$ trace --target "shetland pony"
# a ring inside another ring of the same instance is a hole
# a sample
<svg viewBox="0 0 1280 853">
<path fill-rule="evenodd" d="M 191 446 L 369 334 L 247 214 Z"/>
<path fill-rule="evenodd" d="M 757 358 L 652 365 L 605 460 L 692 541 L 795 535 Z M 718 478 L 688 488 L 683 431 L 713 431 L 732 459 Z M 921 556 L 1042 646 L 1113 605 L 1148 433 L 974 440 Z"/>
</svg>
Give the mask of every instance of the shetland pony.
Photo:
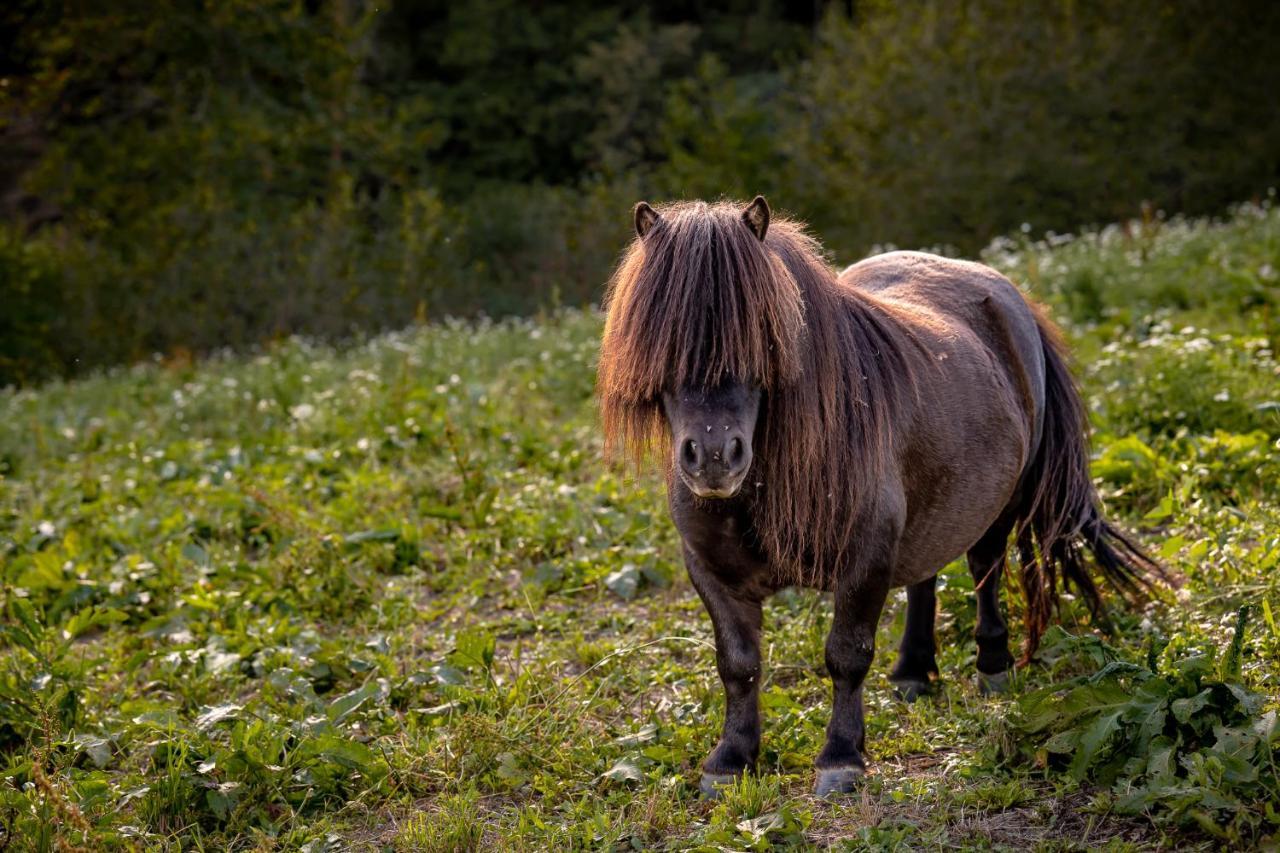
<svg viewBox="0 0 1280 853">
<path fill-rule="evenodd" d="M 1161 568 L 1104 518 L 1090 475 L 1085 409 L 1068 371 L 1062 341 L 1047 317 L 1002 275 L 982 265 L 914 252 L 894 252 L 867 259 L 837 274 L 798 223 L 772 217 L 764 198 L 745 206 L 691 202 L 656 209 L 641 201 L 634 210 L 636 238 L 609 284 L 597 387 L 606 446 L 665 460 L 670 512 L 681 536 L 687 571 L 713 621 L 719 673 L 727 695 L 723 734 L 703 766 L 702 789 L 707 794 L 755 765 L 760 743 L 759 691 L 762 600 L 780 588 L 795 584 L 833 592 L 834 618 L 824 652 L 833 687 L 832 715 L 817 763 L 817 794 L 851 791 L 866 767 L 861 687 L 872 661 L 877 623 L 890 588 L 907 587 L 906 627 L 891 680 L 908 700 L 928 690 L 937 672 L 934 635 L 936 575 L 949 561 L 966 554 L 977 596 L 976 668 L 983 688 L 1000 689 L 1013 662 L 998 594 L 1011 539 L 1016 548 L 1026 610 L 1023 660 L 1029 660 L 1057 604 L 1059 587 L 1071 583 L 1099 616 L 1103 607 L 1084 552 L 1102 576 L 1126 593 L 1139 592 Z"/>
</svg>

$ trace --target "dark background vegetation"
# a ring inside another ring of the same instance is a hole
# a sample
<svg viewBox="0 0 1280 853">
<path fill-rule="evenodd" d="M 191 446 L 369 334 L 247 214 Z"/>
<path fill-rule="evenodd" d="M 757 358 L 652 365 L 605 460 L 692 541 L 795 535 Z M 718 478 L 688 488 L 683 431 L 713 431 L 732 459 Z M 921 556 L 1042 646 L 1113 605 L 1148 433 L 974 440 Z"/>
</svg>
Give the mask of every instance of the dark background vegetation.
<svg viewBox="0 0 1280 853">
<path fill-rule="evenodd" d="M 844 261 L 877 245 L 947 245 L 971 253 L 995 235 L 1029 223 L 1038 232 L 1162 212 L 1211 213 L 1262 192 L 1280 177 L 1280 4 L 1239 0 L 1104 0 L 782 4 L 765 0 L 635 3 L 390 0 L 382 3 L 245 0 L 93 3 L 11 0 L 0 9 L 0 386 L 161 354 L 177 357 L 299 332 L 335 337 L 453 313 L 503 314 L 595 300 L 627 233 L 633 201 L 767 193 L 776 206 L 808 220 Z"/>
</svg>

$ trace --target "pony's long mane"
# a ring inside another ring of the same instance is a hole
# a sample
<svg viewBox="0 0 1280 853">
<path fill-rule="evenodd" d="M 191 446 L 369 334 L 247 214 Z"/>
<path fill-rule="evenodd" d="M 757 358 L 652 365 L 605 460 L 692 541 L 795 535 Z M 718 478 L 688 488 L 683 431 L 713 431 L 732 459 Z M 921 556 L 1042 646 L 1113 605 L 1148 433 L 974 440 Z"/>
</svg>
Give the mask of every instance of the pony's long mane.
<svg viewBox="0 0 1280 853">
<path fill-rule="evenodd" d="M 662 408 L 662 392 L 688 386 L 709 387 L 727 379 L 754 382 L 764 390 L 764 400 L 754 443 L 752 517 L 760 545 L 792 582 L 816 582 L 836 567 L 853 541 L 893 456 L 891 425 L 914 381 L 901 333 L 887 321 L 875 299 L 840 285 L 820 248 L 799 223 L 774 217 L 763 243 L 743 221 L 739 204 L 690 202 L 665 207 L 645 238 L 634 240 L 609 285 L 597 388 L 607 449 L 624 449 L 640 462 L 651 452 L 662 453 L 672 477 L 669 429 Z"/>
</svg>

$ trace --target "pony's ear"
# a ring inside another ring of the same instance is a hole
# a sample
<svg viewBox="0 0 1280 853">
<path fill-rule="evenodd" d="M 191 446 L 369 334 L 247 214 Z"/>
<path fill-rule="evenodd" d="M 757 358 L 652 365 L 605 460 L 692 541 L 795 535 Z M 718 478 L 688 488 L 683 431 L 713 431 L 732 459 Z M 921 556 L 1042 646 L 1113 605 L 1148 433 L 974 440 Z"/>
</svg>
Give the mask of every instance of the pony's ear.
<svg viewBox="0 0 1280 853">
<path fill-rule="evenodd" d="M 742 215 L 743 221 L 762 242 L 765 238 L 770 220 L 770 210 L 767 202 L 762 195 L 757 195 L 753 201 L 743 210 Z"/>
<path fill-rule="evenodd" d="M 639 201 L 634 208 L 634 225 L 637 236 L 643 239 L 651 229 L 660 219 L 659 215 L 646 201 Z"/>
</svg>

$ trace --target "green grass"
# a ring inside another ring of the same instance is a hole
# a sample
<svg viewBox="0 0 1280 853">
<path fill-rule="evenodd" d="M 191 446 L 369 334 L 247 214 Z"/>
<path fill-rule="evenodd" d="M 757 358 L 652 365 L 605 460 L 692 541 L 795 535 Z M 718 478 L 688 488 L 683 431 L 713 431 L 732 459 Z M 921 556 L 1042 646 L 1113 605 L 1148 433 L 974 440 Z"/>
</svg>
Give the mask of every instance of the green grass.
<svg viewBox="0 0 1280 853">
<path fill-rule="evenodd" d="M 1095 426 L 1095 473 L 1113 511 L 1186 578 L 1181 590 L 1116 617 L 1117 632 L 1101 642 L 1081 609 L 1069 604 L 1039 663 L 1018 673 L 1011 696 L 983 699 L 974 687 L 971 583 L 961 563 L 941 576 L 940 694 L 909 707 L 893 699 L 886 677 L 902 619 L 902 595 L 891 598 L 866 696 L 874 773 L 857 795 L 826 803 L 808 795 L 830 701 L 821 663 L 830 603 L 813 593 L 785 591 L 767 605 L 761 770 L 710 804 L 697 797 L 698 764 L 713 744 L 723 710 L 708 622 L 684 575 L 658 480 L 604 464 L 591 395 L 600 317 L 575 310 L 526 321 L 427 326 L 338 350 L 295 339 L 253 356 L 138 367 L 0 397 L 0 847 L 117 849 L 767 849 L 773 846 L 1056 849 L 1258 844 L 1277 833 L 1275 743 L 1264 729 L 1280 697 L 1280 367 L 1276 354 L 1280 213 L 1245 207 L 1223 223 L 1156 222 L 1048 244 L 1003 240 L 987 257 L 1054 305 L 1076 347 Z M 1168 717 L 1154 741 L 1126 702 L 1142 686 Z M 1227 755 L 1222 726 L 1255 738 Z"/>
</svg>

